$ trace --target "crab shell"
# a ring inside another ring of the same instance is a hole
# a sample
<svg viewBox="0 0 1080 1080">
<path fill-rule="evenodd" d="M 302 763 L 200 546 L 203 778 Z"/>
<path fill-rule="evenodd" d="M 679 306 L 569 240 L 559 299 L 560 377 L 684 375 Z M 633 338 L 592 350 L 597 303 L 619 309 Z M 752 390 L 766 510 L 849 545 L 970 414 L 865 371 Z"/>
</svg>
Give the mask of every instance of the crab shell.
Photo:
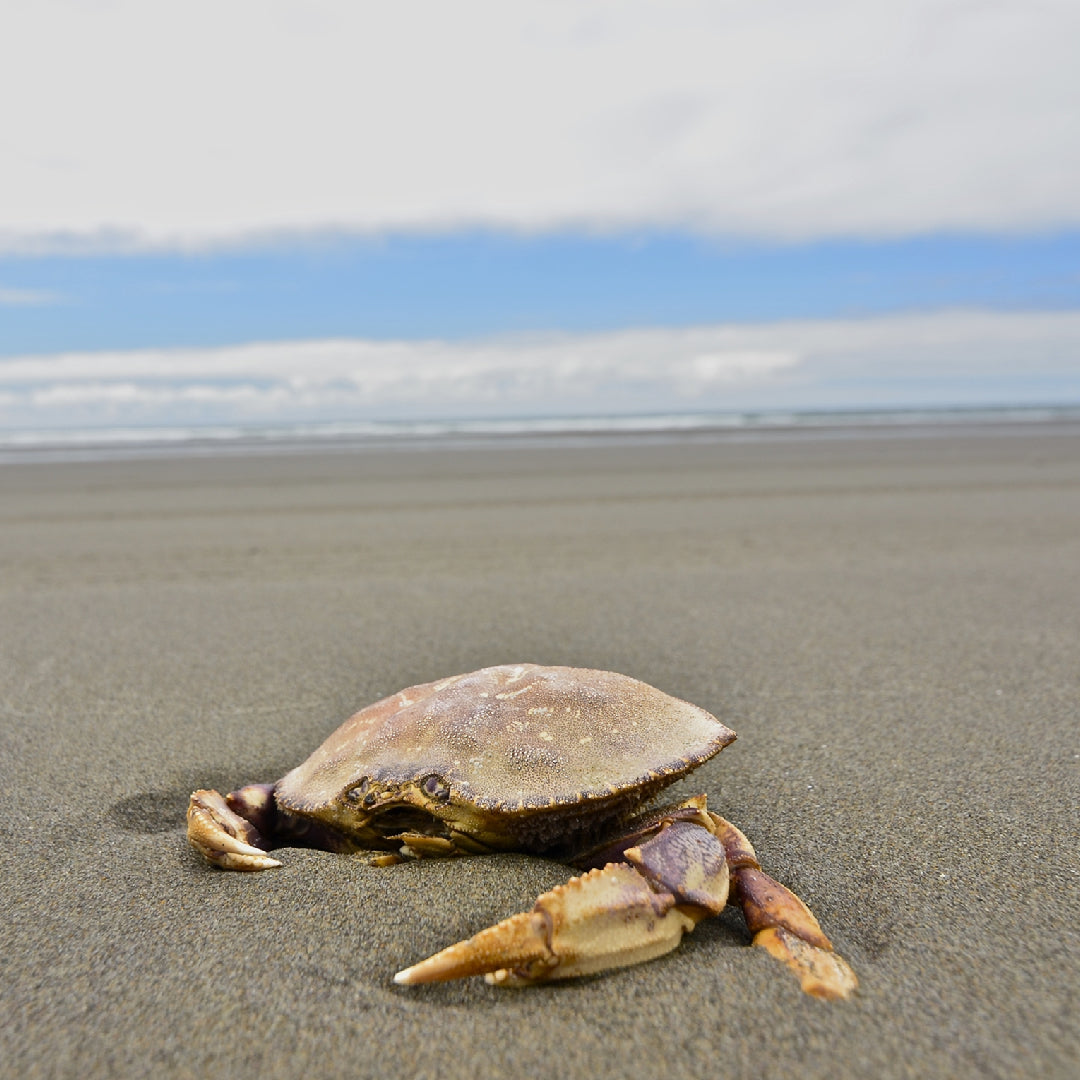
<svg viewBox="0 0 1080 1080">
<path fill-rule="evenodd" d="M 371 705 L 349 718 L 303 763 L 278 782 L 273 791 L 279 813 L 325 825 L 358 848 L 399 846 L 390 838 L 410 833 L 475 840 L 483 849 L 537 851 L 570 850 L 593 841 L 640 804 L 723 749 L 736 734 L 704 710 L 629 677 L 606 671 L 521 664 L 492 667 L 408 688 Z"/>
</svg>

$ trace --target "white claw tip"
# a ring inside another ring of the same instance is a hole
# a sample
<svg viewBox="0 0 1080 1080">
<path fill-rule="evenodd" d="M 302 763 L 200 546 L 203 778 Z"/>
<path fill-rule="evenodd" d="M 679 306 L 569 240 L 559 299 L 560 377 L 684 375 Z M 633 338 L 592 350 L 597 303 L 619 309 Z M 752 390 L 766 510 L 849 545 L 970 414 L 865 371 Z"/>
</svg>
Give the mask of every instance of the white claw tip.
<svg viewBox="0 0 1080 1080">
<path fill-rule="evenodd" d="M 412 974 L 413 968 L 409 968 L 401 970 L 393 976 L 393 983 L 400 985 L 409 985 L 412 981 Z"/>
</svg>

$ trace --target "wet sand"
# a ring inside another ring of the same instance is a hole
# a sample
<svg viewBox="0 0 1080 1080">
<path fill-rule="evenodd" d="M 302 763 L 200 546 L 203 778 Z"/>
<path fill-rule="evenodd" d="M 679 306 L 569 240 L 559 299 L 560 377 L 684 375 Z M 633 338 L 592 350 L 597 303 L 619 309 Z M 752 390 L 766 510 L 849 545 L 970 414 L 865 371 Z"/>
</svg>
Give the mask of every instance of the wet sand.
<svg viewBox="0 0 1080 1080">
<path fill-rule="evenodd" d="M 0 1075 L 14 1077 L 196 1076 L 321 1077 L 1074 1077 L 1080 1065 L 1080 430 L 1032 428 L 940 435 L 541 446 L 19 465 L 0 468 L 0 1009 Z M 370 868 L 362 858 L 285 848 L 283 869 L 250 876 L 206 868 L 184 844 L 182 818 L 190 789 L 277 778 L 358 706 L 409 684 L 494 663 L 524 660 L 616 669 L 706 707 L 739 732 L 739 741 L 675 789 L 698 793 L 748 832 L 768 870 L 802 894 L 862 980 L 857 997 L 842 1005 L 817 1002 L 748 938 L 736 912 L 704 924 L 670 956 L 622 973 L 524 991 L 490 989 L 479 980 L 422 989 L 393 986 L 396 970 L 514 911 L 567 876 L 562 866 L 516 855 Z"/>
</svg>

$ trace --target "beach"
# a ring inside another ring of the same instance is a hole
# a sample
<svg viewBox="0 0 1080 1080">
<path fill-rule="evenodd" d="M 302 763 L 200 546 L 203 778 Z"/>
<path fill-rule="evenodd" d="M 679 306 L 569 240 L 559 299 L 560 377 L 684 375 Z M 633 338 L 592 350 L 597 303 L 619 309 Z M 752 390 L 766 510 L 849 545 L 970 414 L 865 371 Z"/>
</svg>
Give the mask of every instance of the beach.
<svg viewBox="0 0 1080 1080">
<path fill-rule="evenodd" d="M 623 1077 L 1075 1077 L 1080 1061 L 1080 423 L 929 430 L 561 441 L 198 455 L 0 466 L 0 910 L 0 1075 L 7 1077 Z M 750 940 L 737 910 L 705 922 L 671 955 L 622 972 L 521 990 L 491 988 L 479 979 L 421 988 L 394 986 L 393 972 L 518 910 L 569 875 L 553 861 L 514 855 L 369 866 L 365 856 L 282 848 L 283 868 L 247 876 L 210 869 L 186 845 L 183 818 L 191 789 L 276 780 L 361 706 L 409 685 L 493 664 L 522 661 L 618 670 L 704 707 L 738 732 L 738 741 L 671 790 L 677 798 L 699 793 L 749 835 L 765 868 L 808 903 L 861 982 L 850 1002 L 818 1002 Z"/>
</svg>

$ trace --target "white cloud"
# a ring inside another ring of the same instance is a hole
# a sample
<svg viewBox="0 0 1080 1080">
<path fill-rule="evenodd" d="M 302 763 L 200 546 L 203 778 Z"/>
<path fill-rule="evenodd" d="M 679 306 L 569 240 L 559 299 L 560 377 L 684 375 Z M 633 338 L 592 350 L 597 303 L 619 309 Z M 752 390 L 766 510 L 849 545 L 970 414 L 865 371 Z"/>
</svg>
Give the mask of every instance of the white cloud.
<svg viewBox="0 0 1080 1080">
<path fill-rule="evenodd" d="M 0 359 L 0 423 L 16 428 L 91 424 L 244 423 L 648 413 L 682 411 L 1080 402 L 1080 313 L 947 312 L 853 320 L 827 320 L 623 331 L 584 335 L 561 334 L 468 342 L 335 340 L 262 343 L 228 347 L 73 353 Z"/>
<path fill-rule="evenodd" d="M 588 2 L 469 0 L 390 4 L 349 0 L 191 0 L 184 4 L 140 0 L 88 3 L 41 0 L 8 6 L 0 17 L 0 98 L 5 112 L 0 157 L 0 249 L 212 244 L 276 230 L 423 229 L 472 225 L 516 228 L 668 226 L 782 238 L 903 233 L 944 229 L 1018 229 L 1080 224 L 1080 6 L 1072 0 L 908 0 L 869 4 L 859 0 Z"/>
<path fill-rule="evenodd" d="M 128 413 L 148 418 L 197 412 L 217 418 L 305 418 L 395 415 L 439 416 L 513 412 L 548 413 L 594 409 L 613 403 L 616 410 L 645 406 L 657 395 L 690 408 L 699 396 L 745 382 L 765 383 L 797 362 L 791 350 L 724 346 L 713 329 L 625 331 L 593 335 L 561 335 L 463 343 L 344 340 L 264 343 L 233 347 L 60 354 L 0 360 L 0 387 L 17 390 L 27 411 L 13 407 L 10 423 L 24 423 L 32 412 L 96 409 L 104 419 Z"/>
</svg>

